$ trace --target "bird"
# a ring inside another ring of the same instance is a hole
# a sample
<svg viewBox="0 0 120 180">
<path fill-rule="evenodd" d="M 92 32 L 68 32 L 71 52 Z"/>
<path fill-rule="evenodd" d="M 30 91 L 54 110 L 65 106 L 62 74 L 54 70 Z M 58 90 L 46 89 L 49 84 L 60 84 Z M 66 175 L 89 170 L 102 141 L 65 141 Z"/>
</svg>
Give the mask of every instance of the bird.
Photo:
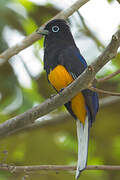
<svg viewBox="0 0 120 180">
<path fill-rule="evenodd" d="M 53 87 L 56 91 L 58 93 L 60 92 L 73 82 L 87 67 L 87 63 L 77 47 L 69 26 L 68 22 L 63 19 L 56 19 L 49 21 L 41 31 L 37 32 L 45 36 L 44 43 L 44 68 L 46 72 L 48 81 Z M 87 164 L 88 150 L 89 134 L 92 124 L 95 120 L 99 107 L 99 103 L 98 94 L 88 89 L 85 89 L 75 95 L 70 101 L 65 104 L 64 104 L 69 113 L 71 114 L 76 121 L 77 132 L 78 144 L 78 157 L 76 173 L 76 179 L 78 179 L 82 171 L 86 168 Z"/>
</svg>

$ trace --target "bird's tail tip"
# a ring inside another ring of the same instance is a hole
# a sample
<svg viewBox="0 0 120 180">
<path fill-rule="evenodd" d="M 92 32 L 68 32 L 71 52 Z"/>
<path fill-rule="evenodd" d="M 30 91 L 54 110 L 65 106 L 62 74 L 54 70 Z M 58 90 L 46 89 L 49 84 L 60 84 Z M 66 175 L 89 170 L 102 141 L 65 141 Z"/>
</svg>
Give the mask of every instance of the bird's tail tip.
<svg viewBox="0 0 120 180">
<path fill-rule="evenodd" d="M 82 171 L 86 168 L 87 162 L 88 147 L 89 131 L 89 125 L 88 118 L 87 116 L 85 122 L 84 126 L 78 119 L 77 122 L 77 128 L 78 144 L 78 159 L 77 166 L 76 175 L 76 179 L 78 179 Z"/>
<path fill-rule="evenodd" d="M 80 177 L 81 171 L 77 169 L 76 172 L 75 180 L 76 179 L 78 179 Z"/>
<path fill-rule="evenodd" d="M 86 167 L 82 169 L 77 168 L 76 172 L 75 179 L 78 179 L 80 176 L 82 172 L 82 171 L 86 169 Z"/>
</svg>

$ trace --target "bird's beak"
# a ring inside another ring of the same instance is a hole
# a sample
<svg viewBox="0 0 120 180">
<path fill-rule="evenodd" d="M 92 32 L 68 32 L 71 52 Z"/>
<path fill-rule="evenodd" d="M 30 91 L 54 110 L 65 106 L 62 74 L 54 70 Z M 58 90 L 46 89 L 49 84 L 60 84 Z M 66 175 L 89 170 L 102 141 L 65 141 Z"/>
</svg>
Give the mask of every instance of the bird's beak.
<svg viewBox="0 0 120 180">
<path fill-rule="evenodd" d="M 49 33 L 49 31 L 41 28 L 39 28 L 35 31 L 39 34 L 46 35 L 50 34 Z"/>
</svg>

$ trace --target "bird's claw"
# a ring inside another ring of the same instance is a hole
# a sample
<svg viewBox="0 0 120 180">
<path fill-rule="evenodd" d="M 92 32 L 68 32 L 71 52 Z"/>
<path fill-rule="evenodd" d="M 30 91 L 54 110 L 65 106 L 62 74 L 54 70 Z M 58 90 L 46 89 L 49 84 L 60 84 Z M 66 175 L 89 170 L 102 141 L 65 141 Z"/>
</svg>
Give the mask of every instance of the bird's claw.
<svg viewBox="0 0 120 180">
<path fill-rule="evenodd" d="M 57 94 L 52 94 L 51 93 L 50 98 L 52 98 Z"/>
</svg>

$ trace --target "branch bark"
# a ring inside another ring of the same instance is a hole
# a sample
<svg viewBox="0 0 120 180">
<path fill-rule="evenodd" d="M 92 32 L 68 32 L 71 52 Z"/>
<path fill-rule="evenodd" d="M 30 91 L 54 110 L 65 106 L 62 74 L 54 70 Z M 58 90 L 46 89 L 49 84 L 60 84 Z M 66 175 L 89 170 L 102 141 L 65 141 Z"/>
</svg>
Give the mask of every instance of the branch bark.
<svg viewBox="0 0 120 180">
<path fill-rule="evenodd" d="M 18 173 L 23 172 L 25 173 L 35 171 L 39 171 L 43 170 L 48 171 L 72 171 L 76 170 L 76 166 L 64 165 L 42 165 L 26 166 L 17 166 L 6 164 L 1 164 L 0 166 L 0 170 L 12 172 L 10 173 Z M 120 166 L 118 165 L 119 166 L 113 165 L 88 165 L 86 169 L 87 170 L 108 170 L 112 171 L 110 170 L 115 170 L 119 171 L 120 170 Z"/>
<path fill-rule="evenodd" d="M 62 105 L 69 101 L 69 100 L 79 92 L 84 89 L 88 88 L 93 80 L 94 80 L 96 74 L 109 60 L 115 57 L 117 53 L 117 49 L 119 48 L 120 44 L 120 30 L 118 30 L 113 36 L 111 41 L 109 44 L 100 56 L 89 66 L 88 67 L 78 78 L 61 92 L 55 96 L 46 100 L 46 101 L 39 105 L 34 107 L 26 112 L 24 112 L 24 113 L 12 118 L 13 119 L 8 120 L 2 124 L 0 126 L 0 137 L 8 135 L 15 129 L 20 129 L 24 126 L 33 123 L 36 119 L 45 115 Z"/>
<path fill-rule="evenodd" d="M 1 65 L 8 60 L 8 59 L 17 54 L 24 49 L 31 45 L 38 40 L 42 38 L 42 35 L 41 35 L 36 32 L 32 33 L 32 34 L 28 36 L 20 42 L 15 45 L 14 46 L 7 49 L 7 50 L 0 54 L 0 65 Z M 74 4 L 65 10 L 64 10 L 59 13 L 54 17 L 51 19 L 58 19 L 56 18 L 66 19 L 70 16 L 77 10 L 82 6 L 90 0 L 77 0 Z M 42 25 L 39 29 L 43 29 L 45 25 L 46 24 Z"/>
</svg>

